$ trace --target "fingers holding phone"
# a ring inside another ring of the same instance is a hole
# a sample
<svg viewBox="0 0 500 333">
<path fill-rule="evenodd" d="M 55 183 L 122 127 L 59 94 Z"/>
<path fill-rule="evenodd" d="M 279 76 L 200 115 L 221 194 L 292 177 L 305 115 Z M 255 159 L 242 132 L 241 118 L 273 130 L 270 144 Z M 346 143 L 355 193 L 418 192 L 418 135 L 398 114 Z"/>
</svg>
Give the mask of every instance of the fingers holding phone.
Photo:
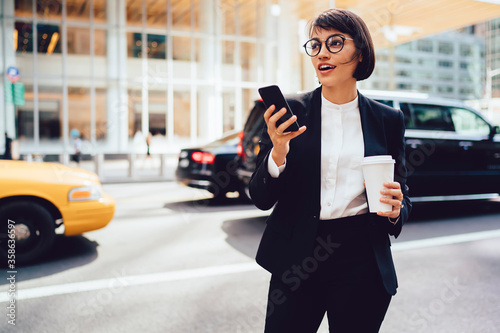
<svg viewBox="0 0 500 333">
<path fill-rule="evenodd" d="M 273 85 L 271 86 L 263 87 L 258 90 L 266 107 L 268 107 L 264 115 L 268 130 L 268 133 L 273 143 L 273 158 L 277 165 L 282 165 L 289 150 L 289 141 L 301 134 L 306 130 L 305 126 L 300 127 L 297 121 L 297 117 L 293 113 L 291 109 L 278 86 Z"/>
<path fill-rule="evenodd" d="M 273 153 L 272 158 L 278 166 L 283 164 L 289 151 L 289 141 L 301 134 L 306 130 L 306 126 L 302 126 L 296 131 L 283 132 L 288 129 L 291 124 L 295 122 L 297 117 L 295 115 L 279 125 L 277 125 L 277 121 L 288 111 L 284 108 L 274 113 L 275 106 L 271 105 L 264 114 L 264 118 L 267 125 L 268 134 L 273 144 Z"/>
</svg>

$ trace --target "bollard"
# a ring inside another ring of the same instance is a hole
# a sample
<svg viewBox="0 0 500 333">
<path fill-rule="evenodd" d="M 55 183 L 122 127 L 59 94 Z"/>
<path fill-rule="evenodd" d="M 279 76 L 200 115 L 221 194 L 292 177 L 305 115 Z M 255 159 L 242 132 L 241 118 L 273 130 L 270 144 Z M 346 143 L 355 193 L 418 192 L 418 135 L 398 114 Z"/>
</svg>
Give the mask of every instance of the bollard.
<svg viewBox="0 0 500 333">
<path fill-rule="evenodd" d="M 64 165 L 69 165 L 70 160 L 69 155 L 68 153 L 64 153 L 60 155 L 59 154 L 59 159 L 60 163 L 62 163 Z"/>
<path fill-rule="evenodd" d="M 160 153 L 160 168 L 159 175 L 163 177 L 165 174 L 166 162 L 167 154 L 162 153 L 161 155 Z"/>
<path fill-rule="evenodd" d="M 128 155 L 129 168 L 128 169 L 128 176 L 132 178 L 135 177 L 136 173 L 135 167 L 136 167 L 135 162 L 136 158 L 136 154 L 134 153 L 132 153 Z"/>
<path fill-rule="evenodd" d="M 99 153 L 95 155 L 94 154 L 95 171 L 98 176 L 99 179 L 102 179 L 103 177 L 104 156 L 104 154 L 103 153 Z"/>
</svg>

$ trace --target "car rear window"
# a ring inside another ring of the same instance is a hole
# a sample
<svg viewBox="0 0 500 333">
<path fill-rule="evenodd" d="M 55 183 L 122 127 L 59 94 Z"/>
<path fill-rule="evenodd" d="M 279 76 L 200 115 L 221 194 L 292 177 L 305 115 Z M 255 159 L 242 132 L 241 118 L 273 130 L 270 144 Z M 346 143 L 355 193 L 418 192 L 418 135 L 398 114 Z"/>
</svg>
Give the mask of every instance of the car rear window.
<svg viewBox="0 0 500 333">
<path fill-rule="evenodd" d="M 259 123 L 259 121 L 263 119 L 263 115 L 265 111 L 265 108 L 263 102 L 259 101 L 257 101 L 254 107 L 251 111 L 250 115 L 245 125 L 244 129 L 245 133 L 251 131 L 254 126 Z"/>
<path fill-rule="evenodd" d="M 409 103 L 401 103 L 401 108 L 411 110 L 413 117 L 411 118 L 413 123 L 409 123 L 407 128 L 426 130 L 455 131 L 451 116 L 450 110 L 444 106 L 427 104 Z"/>
</svg>

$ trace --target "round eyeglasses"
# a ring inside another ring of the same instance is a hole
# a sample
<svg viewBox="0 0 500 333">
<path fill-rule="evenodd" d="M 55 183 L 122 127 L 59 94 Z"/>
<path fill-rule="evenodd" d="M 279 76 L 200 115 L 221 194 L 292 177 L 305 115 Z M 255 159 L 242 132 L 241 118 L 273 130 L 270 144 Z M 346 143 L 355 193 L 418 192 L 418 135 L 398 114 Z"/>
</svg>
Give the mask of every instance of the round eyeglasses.
<svg viewBox="0 0 500 333">
<path fill-rule="evenodd" d="M 342 35 L 335 34 L 328 37 L 325 42 L 325 46 L 330 53 L 338 53 L 343 49 L 345 40 L 349 40 L 354 41 L 353 39 L 342 36 Z M 311 57 L 315 57 L 320 53 L 322 45 L 322 41 L 316 38 L 313 38 L 306 42 L 303 46 L 307 54 Z"/>
</svg>

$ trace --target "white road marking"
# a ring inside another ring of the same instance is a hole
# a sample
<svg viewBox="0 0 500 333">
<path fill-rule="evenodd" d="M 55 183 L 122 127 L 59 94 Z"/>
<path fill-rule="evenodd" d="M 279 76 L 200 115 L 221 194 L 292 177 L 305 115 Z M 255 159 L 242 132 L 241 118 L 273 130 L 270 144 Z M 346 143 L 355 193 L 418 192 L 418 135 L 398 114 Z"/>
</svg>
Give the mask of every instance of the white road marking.
<svg viewBox="0 0 500 333">
<path fill-rule="evenodd" d="M 439 237 L 423 239 L 418 240 L 395 243 L 391 246 L 393 251 L 397 251 L 417 249 L 437 246 L 448 245 L 466 242 L 473 241 L 488 239 L 493 238 L 500 237 L 500 229 L 492 230 L 477 232 Z"/>
<path fill-rule="evenodd" d="M 117 277 L 113 278 L 56 285 L 26 289 L 17 288 L 17 292 L 16 301 L 30 299 L 98 290 L 122 288 L 137 285 L 142 285 L 163 282 L 175 281 L 231 274 L 251 271 L 262 270 L 260 266 L 254 262 L 247 263 L 227 265 L 185 270 L 142 275 Z M 500 229 L 447 236 L 396 243 L 392 245 L 392 251 L 400 251 L 455 244 L 472 241 L 482 240 L 500 237 Z M 0 295 L 0 302 L 6 302 L 11 299 L 7 290 Z"/>
<path fill-rule="evenodd" d="M 23 300 L 51 296 L 99 290 L 104 289 L 118 289 L 124 287 L 162 282 L 174 281 L 213 276 L 252 271 L 262 269 L 255 262 L 235 264 L 177 271 L 131 276 L 118 276 L 113 278 L 56 285 L 34 288 L 23 290 L 17 287 L 17 293 L 16 300 Z M 0 294 L 0 302 L 4 302 L 10 300 L 8 293 Z"/>
</svg>

